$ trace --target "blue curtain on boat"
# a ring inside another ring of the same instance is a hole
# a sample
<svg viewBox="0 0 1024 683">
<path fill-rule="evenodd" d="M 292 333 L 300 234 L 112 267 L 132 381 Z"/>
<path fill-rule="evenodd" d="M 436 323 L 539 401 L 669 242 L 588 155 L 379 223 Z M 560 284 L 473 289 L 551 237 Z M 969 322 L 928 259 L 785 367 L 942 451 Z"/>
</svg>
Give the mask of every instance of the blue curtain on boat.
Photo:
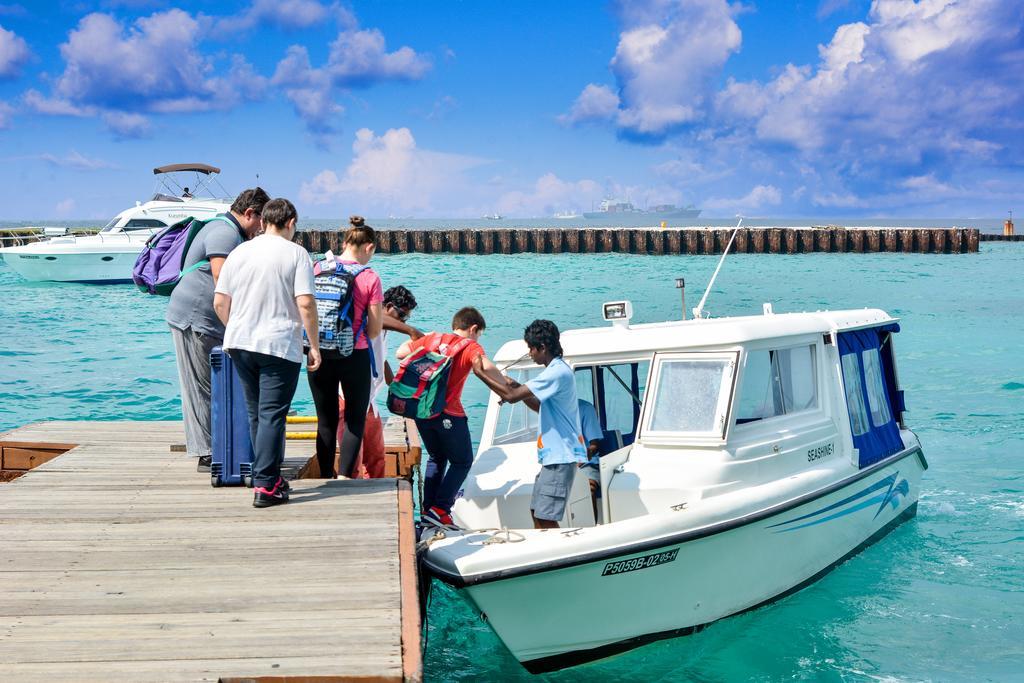
<svg viewBox="0 0 1024 683">
<path fill-rule="evenodd" d="M 837 341 L 840 354 L 844 361 L 842 365 L 844 378 L 848 391 L 855 387 L 860 389 L 865 414 L 858 418 L 850 415 L 854 446 L 859 451 L 859 467 L 863 468 L 903 449 L 904 445 L 900 436 L 897 418 L 904 406 L 894 404 L 894 397 L 900 404 L 894 383 L 891 358 L 885 359 L 890 354 L 881 352 L 882 340 L 890 333 L 899 332 L 898 324 L 892 323 L 881 326 L 837 333 Z M 877 425 L 879 411 L 868 409 L 873 400 L 876 406 L 879 401 L 884 401 L 888 409 L 885 413 L 889 419 Z M 878 363 L 872 368 L 866 368 L 864 351 L 878 353 Z M 859 409 L 854 405 L 847 405 L 850 412 Z M 880 387 L 882 391 L 872 391 L 872 387 Z M 858 373 L 857 377 L 847 376 L 852 372 Z"/>
</svg>

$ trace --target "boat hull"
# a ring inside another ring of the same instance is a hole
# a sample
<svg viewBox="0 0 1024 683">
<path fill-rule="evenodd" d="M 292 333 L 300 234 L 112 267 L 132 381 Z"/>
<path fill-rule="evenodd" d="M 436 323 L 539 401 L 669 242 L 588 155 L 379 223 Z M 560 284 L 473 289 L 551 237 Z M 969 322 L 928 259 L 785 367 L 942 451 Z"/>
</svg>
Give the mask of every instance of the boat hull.
<svg viewBox="0 0 1024 683">
<path fill-rule="evenodd" d="M 654 640 L 690 634 L 719 619 L 753 609 L 803 588 L 916 513 L 921 475 L 927 464 L 918 448 L 912 448 L 834 486 L 768 510 L 706 527 L 682 531 L 613 552 L 547 567 L 537 566 L 453 581 L 451 575 L 438 577 L 463 586 L 469 599 L 483 612 L 497 635 L 528 670 L 538 672 L 559 669 L 624 651 Z"/>
<path fill-rule="evenodd" d="M 114 235 L 97 235 L 85 237 L 58 238 L 25 245 L 0 249 L 0 256 L 14 271 L 27 280 L 78 283 L 105 284 L 131 283 L 133 267 L 148 238 L 150 233 L 130 234 L 119 233 Z"/>
</svg>

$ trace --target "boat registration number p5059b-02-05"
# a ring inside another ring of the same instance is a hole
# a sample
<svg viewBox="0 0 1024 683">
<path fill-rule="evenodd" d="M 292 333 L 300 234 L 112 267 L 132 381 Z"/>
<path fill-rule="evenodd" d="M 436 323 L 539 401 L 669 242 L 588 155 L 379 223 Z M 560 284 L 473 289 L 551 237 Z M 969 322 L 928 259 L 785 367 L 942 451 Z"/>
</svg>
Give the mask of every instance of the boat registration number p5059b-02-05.
<svg viewBox="0 0 1024 683">
<path fill-rule="evenodd" d="M 643 556 L 621 561 L 607 563 L 604 568 L 601 576 L 606 576 L 644 569 L 675 561 L 679 549 L 677 548 L 672 550 Z"/>
</svg>

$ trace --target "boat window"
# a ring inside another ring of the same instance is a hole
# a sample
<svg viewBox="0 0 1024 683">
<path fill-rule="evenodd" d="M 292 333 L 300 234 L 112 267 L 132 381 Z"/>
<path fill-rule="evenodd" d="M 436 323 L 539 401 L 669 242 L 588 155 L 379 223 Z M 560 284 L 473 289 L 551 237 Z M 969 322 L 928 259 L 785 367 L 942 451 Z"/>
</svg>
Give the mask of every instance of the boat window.
<svg viewBox="0 0 1024 683">
<path fill-rule="evenodd" d="M 776 371 L 781 387 L 785 412 L 790 413 L 811 409 L 817 406 L 814 347 L 810 345 L 775 351 L 773 355 L 776 366 Z"/>
<path fill-rule="evenodd" d="M 868 421 L 861 379 L 859 356 L 854 353 L 841 355 L 846 397 L 851 421 L 851 428 L 854 436 L 864 435 L 868 430 Z"/>
<path fill-rule="evenodd" d="M 788 349 L 764 350 L 752 350 L 747 353 L 736 411 L 738 425 L 772 417 L 817 408 L 817 394 L 815 349 L 812 344 Z"/>
<path fill-rule="evenodd" d="M 101 232 L 110 232 L 117 224 L 120 218 L 120 214 L 111 219 L 101 230 Z"/>
<path fill-rule="evenodd" d="M 743 370 L 743 377 L 736 410 L 737 424 L 741 424 L 784 414 L 782 394 L 771 352 L 767 350 L 752 350 L 747 353 Z"/>
<path fill-rule="evenodd" d="M 873 348 L 862 351 L 862 359 L 871 419 L 875 427 L 880 427 L 889 423 L 892 419 L 883 379 L 880 359 L 878 349 Z"/>
<path fill-rule="evenodd" d="M 647 362 L 639 363 L 601 366 L 604 393 L 602 411 L 604 429 L 608 431 L 618 431 L 623 437 L 625 443 L 632 443 L 630 436 L 634 435 L 643 394 L 642 381 L 641 377 L 646 378 Z"/>
<path fill-rule="evenodd" d="M 130 219 L 125 226 L 125 230 L 144 228 L 162 228 L 168 225 L 162 221 L 155 219 Z"/>
<path fill-rule="evenodd" d="M 644 422 L 644 437 L 655 439 L 688 436 L 703 440 L 721 440 L 724 436 L 729 403 L 732 397 L 732 384 L 737 354 L 712 354 L 690 353 L 686 354 L 657 354 L 652 390 L 654 398 L 646 403 Z"/>
<path fill-rule="evenodd" d="M 537 429 L 539 417 L 537 413 L 527 407 L 525 402 L 521 401 L 513 404 L 505 403 L 500 406 L 493 440 L 493 444 L 502 444 L 534 441 L 537 437 Z M 516 381 L 523 383 L 537 376 L 542 368 L 511 369 L 507 374 Z"/>
</svg>

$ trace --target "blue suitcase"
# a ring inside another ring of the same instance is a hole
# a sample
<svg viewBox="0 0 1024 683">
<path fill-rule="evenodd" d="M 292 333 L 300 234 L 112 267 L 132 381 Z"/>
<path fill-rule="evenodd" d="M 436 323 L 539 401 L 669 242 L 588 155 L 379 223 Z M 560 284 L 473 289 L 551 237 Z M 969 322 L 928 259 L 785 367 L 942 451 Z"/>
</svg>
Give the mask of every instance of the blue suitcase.
<svg viewBox="0 0 1024 683">
<path fill-rule="evenodd" d="M 211 468 L 211 486 L 240 485 L 252 487 L 252 465 L 254 456 L 251 442 L 247 409 L 241 383 L 237 376 L 231 358 L 219 347 L 215 347 L 210 355 L 211 373 L 211 445 L 212 449 Z"/>
</svg>

